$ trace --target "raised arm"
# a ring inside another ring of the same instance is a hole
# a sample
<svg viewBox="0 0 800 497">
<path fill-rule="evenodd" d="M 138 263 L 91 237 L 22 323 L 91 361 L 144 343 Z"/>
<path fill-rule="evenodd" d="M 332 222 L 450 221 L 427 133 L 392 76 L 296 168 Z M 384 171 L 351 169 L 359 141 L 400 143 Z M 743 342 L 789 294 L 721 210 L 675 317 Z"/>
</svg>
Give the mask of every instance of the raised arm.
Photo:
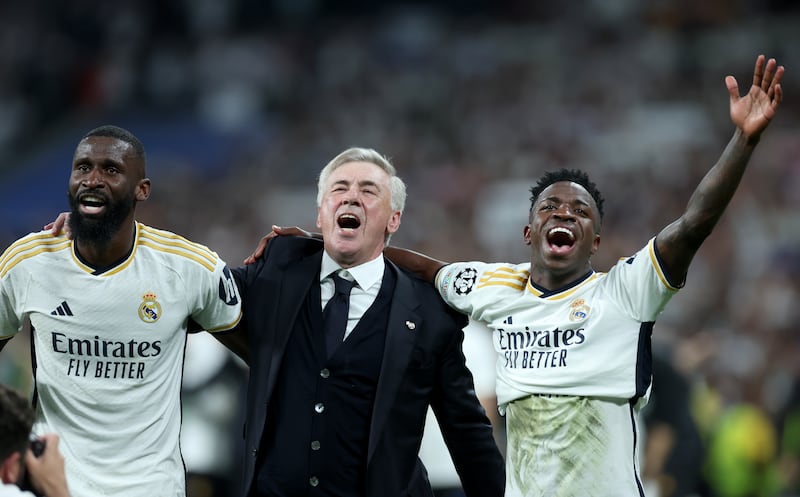
<svg viewBox="0 0 800 497">
<path fill-rule="evenodd" d="M 438 270 L 447 263 L 410 250 L 391 246 L 387 246 L 384 250 L 384 255 L 395 264 L 415 274 L 422 279 L 433 283 Z M 254 264 L 263 254 L 270 240 L 277 236 L 301 236 L 322 239 L 322 234 L 309 232 L 297 227 L 281 227 L 273 225 L 270 233 L 262 237 L 253 253 L 244 260 L 245 265 Z"/>
<path fill-rule="evenodd" d="M 734 76 L 726 76 L 725 81 L 730 98 L 730 117 L 736 128 L 733 136 L 716 163 L 701 180 L 691 197 L 682 216 L 667 226 L 657 235 L 656 245 L 665 269 L 673 283 L 680 284 L 684 282 L 691 260 L 703 242 L 712 231 L 736 191 L 751 155 L 761 135 L 775 115 L 783 96 L 780 83 L 784 73 L 784 67 L 777 65 L 775 59 L 766 60 L 764 55 L 759 55 L 756 61 L 752 85 L 746 95 L 740 96 L 738 84 Z"/>
<path fill-rule="evenodd" d="M 436 274 L 440 268 L 448 263 L 434 259 L 423 254 L 406 249 L 388 246 L 384 250 L 384 255 L 395 264 L 415 274 L 422 279 L 434 283 Z"/>
</svg>

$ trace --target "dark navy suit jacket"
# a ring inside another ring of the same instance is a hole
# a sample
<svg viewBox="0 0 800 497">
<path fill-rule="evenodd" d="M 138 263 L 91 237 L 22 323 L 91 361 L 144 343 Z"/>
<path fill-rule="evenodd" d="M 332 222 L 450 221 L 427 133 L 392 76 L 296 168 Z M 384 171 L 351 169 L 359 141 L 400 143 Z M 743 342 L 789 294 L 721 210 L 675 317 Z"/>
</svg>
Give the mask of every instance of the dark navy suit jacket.
<svg viewBox="0 0 800 497">
<path fill-rule="evenodd" d="M 418 457 L 428 406 L 432 406 L 467 497 L 502 497 L 505 485 L 504 462 L 493 438 L 491 425 L 475 394 L 472 376 L 466 365 L 462 349 L 463 329 L 467 321 L 443 302 L 433 286 L 397 268 L 398 277 L 391 304 L 384 354 L 374 405 L 369 437 L 366 490 L 367 497 L 429 497 L 433 495 L 424 467 Z M 277 237 L 269 241 L 263 257 L 254 264 L 233 270 L 243 300 L 244 316 L 236 330 L 216 337 L 246 361 L 250 368 L 246 407 L 245 448 L 242 496 L 246 496 L 253 484 L 260 442 L 268 419 L 268 409 L 287 341 L 311 285 L 318 284 L 323 246 L 319 240 L 296 237 Z"/>
</svg>

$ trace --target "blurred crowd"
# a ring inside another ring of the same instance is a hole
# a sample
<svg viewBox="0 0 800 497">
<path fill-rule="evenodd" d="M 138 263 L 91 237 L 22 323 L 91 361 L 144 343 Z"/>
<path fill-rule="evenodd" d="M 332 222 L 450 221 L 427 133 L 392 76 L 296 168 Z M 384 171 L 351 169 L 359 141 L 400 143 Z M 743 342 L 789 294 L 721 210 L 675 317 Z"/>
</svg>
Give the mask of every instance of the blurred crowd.
<svg viewBox="0 0 800 497">
<path fill-rule="evenodd" d="M 391 157 L 410 190 L 402 227 L 391 242 L 447 260 L 527 261 L 522 235 L 529 204 L 527 189 L 543 171 L 562 166 L 586 169 L 606 197 L 606 216 L 595 269 L 607 270 L 618 257 L 632 254 L 681 212 L 694 187 L 732 135 L 724 77 L 732 73 L 746 92 L 757 53 L 777 58 L 787 68 L 782 108 L 758 148 L 731 206 L 692 264 L 688 280 L 655 327 L 654 350 L 667 373 L 655 379 L 651 417 L 672 428 L 665 447 L 645 467 L 661 495 L 731 497 L 800 496 L 800 337 L 792 326 L 800 320 L 800 48 L 800 6 L 789 0 L 656 0 L 393 2 L 294 0 L 122 0 L 118 2 L 33 0 L 0 3 L 0 197 L 15 198 L 15 215 L 0 220 L 0 248 L 51 219 L 23 215 L 43 204 L 53 217 L 67 206 L 64 193 L 71 150 L 85 131 L 104 123 L 118 124 L 141 136 L 150 154 L 149 174 L 154 180 L 153 197 L 139 207 L 139 219 L 211 246 L 231 265 L 238 265 L 273 223 L 314 229 L 316 174 L 332 156 L 352 145 L 373 147 Z M 228 479 L 233 464 L 213 468 L 221 444 L 204 446 L 201 420 L 216 422 L 216 441 L 241 432 L 235 407 L 244 370 L 212 341 L 187 352 L 201 367 L 187 367 L 185 454 L 190 469 Z M 30 389 L 28 344 L 15 338 L 0 355 L 0 381 Z M 686 426 L 675 421 L 684 410 L 699 443 L 684 444 Z M 43 152 L 67 142 L 63 153 L 42 163 Z M 663 440 L 654 420 L 651 441 Z M 680 459 L 701 461 L 688 469 Z M 670 395 L 678 384 L 683 395 Z"/>
</svg>

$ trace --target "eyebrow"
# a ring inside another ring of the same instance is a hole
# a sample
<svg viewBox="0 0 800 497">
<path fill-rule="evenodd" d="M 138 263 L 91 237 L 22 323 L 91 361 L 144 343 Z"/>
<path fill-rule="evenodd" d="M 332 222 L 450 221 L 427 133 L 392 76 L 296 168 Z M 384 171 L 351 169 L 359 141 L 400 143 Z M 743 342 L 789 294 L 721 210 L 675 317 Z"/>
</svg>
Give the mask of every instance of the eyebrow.
<svg viewBox="0 0 800 497">
<path fill-rule="evenodd" d="M 363 180 L 358 182 L 358 186 L 362 187 L 367 186 L 373 186 L 380 189 L 380 185 L 376 182 L 371 180 Z M 350 185 L 351 183 L 349 180 L 343 179 L 332 182 L 332 186 L 341 185 Z"/>
<path fill-rule="evenodd" d="M 77 166 L 86 164 L 97 165 L 102 168 L 115 167 L 118 169 L 125 169 L 125 161 L 118 161 L 109 157 L 104 157 L 99 160 L 92 160 L 91 156 L 87 154 L 83 155 L 73 157 L 73 168 Z"/>
<path fill-rule="evenodd" d="M 550 197 L 543 198 L 541 202 L 552 201 L 550 202 L 560 203 L 564 202 L 560 197 L 554 196 L 548 196 Z M 590 206 L 590 203 L 579 198 L 575 198 L 569 203 Z"/>
</svg>

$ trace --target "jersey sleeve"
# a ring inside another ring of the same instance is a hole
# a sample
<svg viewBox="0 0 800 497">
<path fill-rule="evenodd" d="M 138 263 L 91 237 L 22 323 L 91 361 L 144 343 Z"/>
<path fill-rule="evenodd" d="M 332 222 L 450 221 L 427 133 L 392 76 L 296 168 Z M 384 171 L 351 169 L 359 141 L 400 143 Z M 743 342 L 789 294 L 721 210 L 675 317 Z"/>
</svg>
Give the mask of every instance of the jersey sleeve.
<svg viewBox="0 0 800 497">
<path fill-rule="evenodd" d="M 236 326 L 240 320 L 242 312 L 240 295 L 232 273 L 223 260 L 217 258 L 216 265 L 213 272 L 203 271 L 198 276 L 198 280 L 193 287 L 197 289 L 194 305 L 191 316 L 204 329 L 210 332 L 226 331 Z"/>
<path fill-rule="evenodd" d="M 16 274 L 11 271 L 12 267 L 12 261 L 8 260 L 5 253 L 0 259 L 0 340 L 10 338 L 18 333 L 22 323 L 20 315 L 16 308 L 16 303 L 18 300 L 16 292 L 18 293 L 23 290 L 25 282 L 17 281 L 13 281 Z"/>
<path fill-rule="evenodd" d="M 609 290 L 615 296 L 614 301 L 618 303 L 628 315 L 637 320 L 643 322 L 654 321 L 674 294 L 678 291 L 679 287 L 670 283 L 664 271 L 656 249 L 654 238 L 633 256 L 621 259 L 608 273 Z"/>
<path fill-rule="evenodd" d="M 496 292 L 504 290 L 520 291 L 525 288 L 528 276 L 527 272 L 517 270 L 513 266 L 498 264 L 490 264 L 472 261 L 448 264 L 440 269 L 436 276 L 436 287 L 445 302 L 453 308 L 467 315 L 471 318 L 480 321 L 489 307 L 496 304 Z"/>
</svg>

